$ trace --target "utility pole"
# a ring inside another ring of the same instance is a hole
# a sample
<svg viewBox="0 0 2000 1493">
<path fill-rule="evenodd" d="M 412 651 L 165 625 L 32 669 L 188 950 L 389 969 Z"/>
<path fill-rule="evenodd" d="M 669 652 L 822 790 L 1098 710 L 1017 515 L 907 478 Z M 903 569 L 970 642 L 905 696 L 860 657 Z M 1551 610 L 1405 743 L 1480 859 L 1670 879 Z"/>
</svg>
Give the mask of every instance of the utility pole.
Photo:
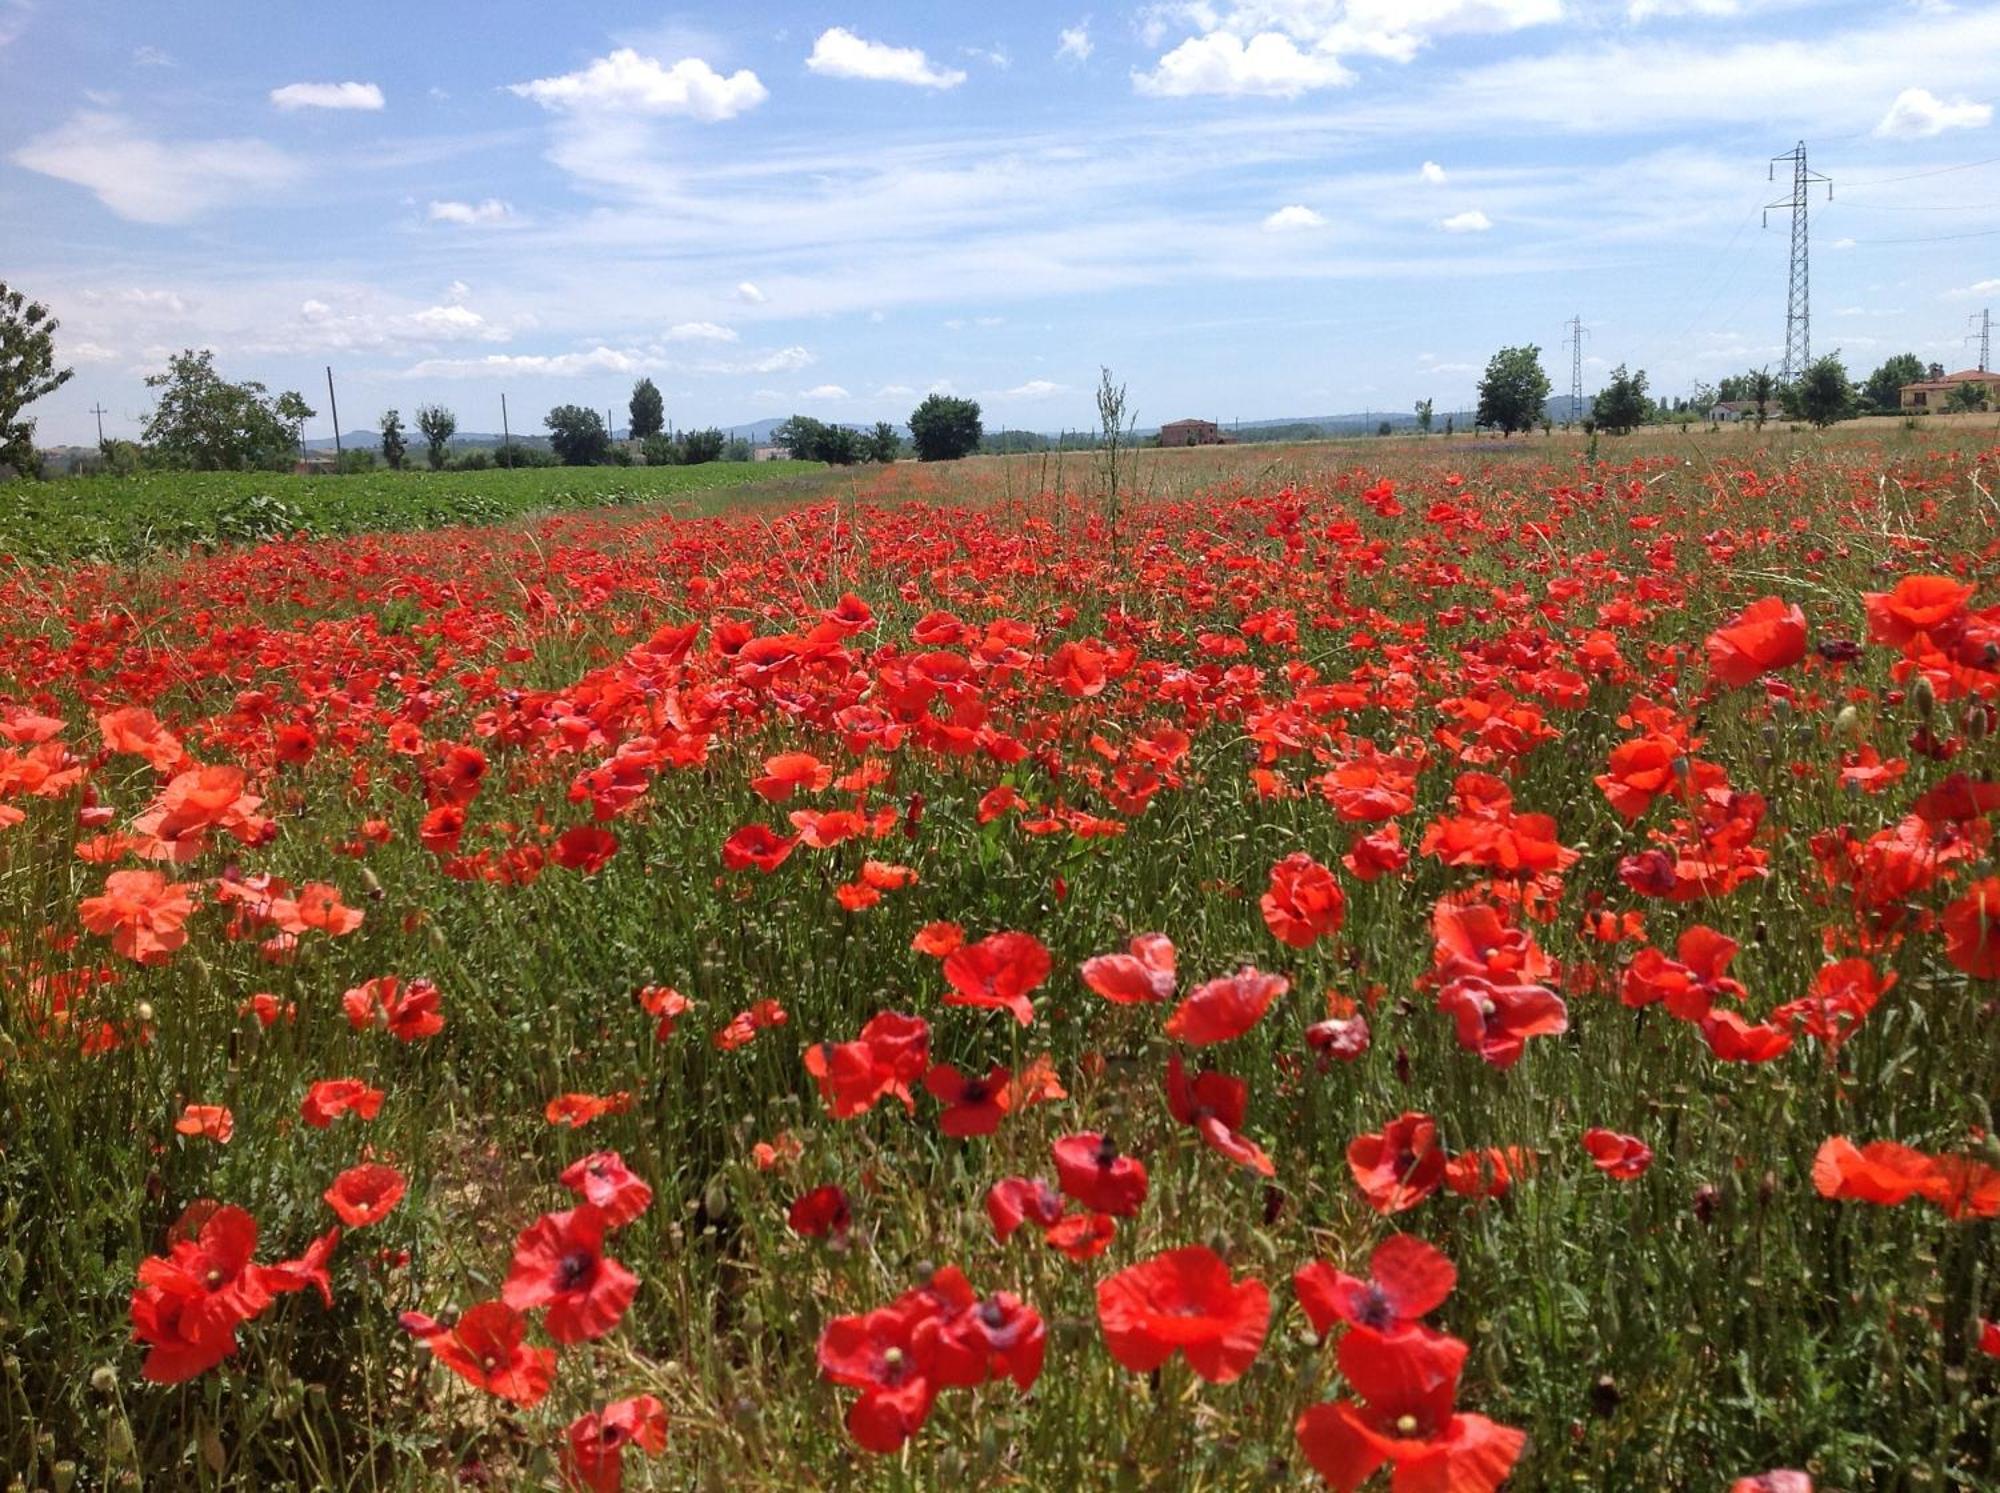
<svg viewBox="0 0 2000 1493">
<path fill-rule="evenodd" d="M 501 397 L 503 424 L 503 456 L 506 464 L 510 469 L 512 463 L 511 440 L 508 418 L 506 396 L 503 391 Z"/>
<path fill-rule="evenodd" d="M 1584 416 L 1581 340 L 1589 333 L 1581 321 L 1579 312 L 1566 326 L 1572 351 L 1571 408 L 1571 422 L 1580 422 Z"/>
<path fill-rule="evenodd" d="M 1769 211 L 1790 209 L 1792 217 L 1785 356 L 1780 381 L 1788 384 L 1803 373 L 1811 360 L 1810 350 L 1808 198 L 1811 184 L 1827 184 L 1829 202 L 1832 198 L 1832 179 L 1809 169 L 1805 142 L 1799 141 L 1793 151 L 1772 158 L 1766 176 L 1774 182 L 1776 164 L 1787 161 L 1792 167 L 1791 195 L 1786 199 L 1765 205 L 1763 221 L 1767 227 Z"/>
<path fill-rule="evenodd" d="M 326 373 L 329 396 L 330 412 L 333 423 L 336 454 L 336 466 L 338 467 L 342 453 L 340 428 L 331 367 L 327 365 Z"/>
<path fill-rule="evenodd" d="M 93 406 L 90 412 L 96 417 L 96 422 L 99 448 L 103 448 L 105 440 L 102 421 L 104 414 L 108 412 L 99 403 Z"/>
<path fill-rule="evenodd" d="M 1965 340 L 1978 342 L 1977 369 L 1982 372 L 1991 371 L 1990 362 L 1990 308 L 1972 314 L 1969 319 L 1976 325 L 1977 329 L 1974 333 L 1970 333 Z"/>
</svg>

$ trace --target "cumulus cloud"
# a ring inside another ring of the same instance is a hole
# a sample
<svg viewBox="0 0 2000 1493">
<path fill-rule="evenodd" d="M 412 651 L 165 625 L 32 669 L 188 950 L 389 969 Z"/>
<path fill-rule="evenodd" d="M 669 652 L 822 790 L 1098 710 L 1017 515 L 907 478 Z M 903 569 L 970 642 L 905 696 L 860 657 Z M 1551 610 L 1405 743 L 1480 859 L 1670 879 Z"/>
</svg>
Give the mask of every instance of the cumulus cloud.
<svg viewBox="0 0 2000 1493">
<path fill-rule="evenodd" d="M 1294 204 L 1282 207 L 1268 215 L 1261 224 L 1265 231 L 1277 233 L 1302 231 L 1320 228 L 1325 225 L 1326 220 L 1321 214 L 1306 206 Z"/>
<path fill-rule="evenodd" d="M 1231 32 L 1217 31 L 1199 38 L 1190 38 L 1161 58 L 1152 73 L 1135 72 L 1132 79 L 1139 93 L 1160 97 L 1186 97 L 1204 95 L 1295 98 L 1307 91 L 1350 83 L 1354 75 L 1333 56 L 1304 53 L 1290 37 L 1273 31 L 1257 34 L 1246 42 Z"/>
<path fill-rule="evenodd" d="M 841 27 L 833 27 L 820 34 L 806 63 L 809 70 L 828 77 L 887 82 L 940 90 L 955 88 L 968 77 L 963 70 L 935 67 L 920 48 L 894 46 L 864 39 Z"/>
<path fill-rule="evenodd" d="M 33 138 L 12 153 L 11 160 L 23 168 L 85 187 L 116 215 L 135 221 L 156 224 L 183 224 L 241 197 L 273 192 L 294 182 L 303 173 L 295 161 L 267 143 L 252 139 L 180 140 L 168 142 L 141 134 L 128 118 L 108 112 L 84 111 L 56 129 Z"/>
<path fill-rule="evenodd" d="M 495 198 L 488 198 L 476 204 L 459 201 L 432 201 L 429 205 L 428 216 L 431 221 L 468 226 L 494 226 L 510 221 L 514 214 L 510 204 Z"/>
<path fill-rule="evenodd" d="M 1475 209 L 1461 212 L 1445 218 L 1438 225 L 1445 231 L 1451 233 L 1483 232 L 1491 229 L 1493 225 L 1490 219 L 1481 211 Z"/>
<path fill-rule="evenodd" d="M 269 97 L 271 103 L 281 110 L 320 109 L 342 111 L 380 111 L 386 106 L 383 92 L 377 84 L 348 81 L 339 83 L 295 83 L 271 90 Z"/>
<path fill-rule="evenodd" d="M 1420 179 L 1429 184 L 1443 184 L 1446 180 L 1446 172 L 1439 164 L 1433 161 L 1426 160 L 1420 169 Z"/>
<path fill-rule="evenodd" d="M 801 398 L 818 402 L 835 402 L 848 400 L 852 397 L 845 388 L 836 384 L 821 384 L 801 393 Z"/>
<path fill-rule="evenodd" d="M 685 116 L 711 123 L 732 119 L 764 102 L 769 92 L 754 73 L 745 68 L 725 77 L 700 58 L 685 58 L 668 66 L 633 49 L 623 47 L 578 71 L 510 86 L 510 91 L 552 110 L 566 112 L 627 112 L 650 115 Z"/>
<path fill-rule="evenodd" d="M 738 339 L 738 334 L 734 329 L 711 322 L 699 321 L 676 324 L 667 333 L 667 340 L 677 342 L 702 341 L 724 343 L 735 343 Z"/>
<path fill-rule="evenodd" d="M 1058 59 L 1080 64 L 1087 61 L 1094 51 L 1094 45 L 1088 31 L 1088 19 L 1074 26 L 1063 28 L 1058 32 L 1058 43 L 1055 55 Z"/>
<path fill-rule="evenodd" d="M 1918 139 L 1932 137 L 1953 129 L 1980 128 L 1991 123 L 1994 108 L 1989 104 L 1962 99 L 1946 102 L 1923 88 L 1909 88 L 1900 93 L 1874 131 L 1877 137 L 1889 139 Z"/>
<path fill-rule="evenodd" d="M 748 304 L 765 304 L 769 297 L 754 283 L 746 281 L 738 284 L 735 290 L 735 298 Z"/>
<path fill-rule="evenodd" d="M 1049 398 L 1067 392 L 1067 386 L 1047 379 L 1031 379 L 1016 387 L 1003 391 L 999 397 L 1011 399 L 1036 400 Z"/>
</svg>

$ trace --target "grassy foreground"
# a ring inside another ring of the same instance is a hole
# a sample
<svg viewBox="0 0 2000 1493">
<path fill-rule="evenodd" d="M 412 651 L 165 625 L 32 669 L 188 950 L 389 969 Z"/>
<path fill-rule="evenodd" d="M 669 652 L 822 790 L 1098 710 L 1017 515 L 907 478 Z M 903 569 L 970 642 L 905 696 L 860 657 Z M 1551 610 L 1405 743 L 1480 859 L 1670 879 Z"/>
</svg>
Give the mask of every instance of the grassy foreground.
<svg viewBox="0 0 2000 1493">
<path fill-rule="evenodd" d="M 2000 449 L 1735 446 L 1711 461 L 1628 447 L 1594 470 L 1558 444 L 1518 450 L 1346 449 L 1089 502 L 1027 490 L 1018 464 L 860 474 L 788 512 L 575 512 L 506 527 L 278 543 L 134 571 L 49 567 L 0 581 L 0 995 L 0 1460 L 25 1487 L 1195 1489 L 1326 1486 L 1418 1488 L 1725 1489 L 1783 1468 L 1827 1489 L 1984 1489 L 2000 1483 L 2000 1176 L 1995 697 L 2000 697 Z"/>
</svg>

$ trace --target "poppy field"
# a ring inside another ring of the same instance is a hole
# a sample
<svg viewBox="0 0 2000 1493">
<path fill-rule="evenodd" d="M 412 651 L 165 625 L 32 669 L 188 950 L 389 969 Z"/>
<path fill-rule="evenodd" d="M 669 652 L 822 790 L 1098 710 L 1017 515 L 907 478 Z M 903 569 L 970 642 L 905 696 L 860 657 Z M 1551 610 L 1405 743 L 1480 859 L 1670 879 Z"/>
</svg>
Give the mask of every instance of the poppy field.
<svg viewBox="0 0 2000 1493">
<path fill-rule="evenodd" d="M 1710 461 L 1634 447 L 1599 465 L 1569 447 L 1347 450 L 1170 494 L 992 491 L 991 478 L 898 466 L 783 510 L 567 512 L 507 526 L 287 539 L 154 565 L 16 567 L 0 585 L 0 1460 L 17 1488 L 1393 1489 L 1973 1490 L 2000 1484 L 2000 863 L 2000 447 L 1732 446 Z"/>
</svg>

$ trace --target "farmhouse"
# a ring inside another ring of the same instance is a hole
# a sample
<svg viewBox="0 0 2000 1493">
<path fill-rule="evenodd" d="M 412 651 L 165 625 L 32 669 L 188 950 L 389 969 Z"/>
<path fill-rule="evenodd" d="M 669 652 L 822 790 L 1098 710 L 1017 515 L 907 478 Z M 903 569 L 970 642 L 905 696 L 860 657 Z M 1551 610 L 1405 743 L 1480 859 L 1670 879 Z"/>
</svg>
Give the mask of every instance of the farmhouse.
<svg viewBox="0 0 2000 1493">
<path fill-rule="evenodd" d="M 1158 433 L 1161 447 L 1177 447 L 1234 444 L 1234 438 L 1221 430 L 1216 422 L 1202 419 L 1184 419 L 1164 424 Z"/>
<path fill-rule="evenodd" d="M 1944 410 L 1955 391 L 1962 385 L 1973 384 L 1983 386 L 1987 407 L 2000 406 L 2000 373 L 1975 369 L 1901 385 L 1899 403 L 1904 411 L 1923 413 Z"/>
<path fill-rule="evenodd" d="M 1753 400 L 1721 400 L 1710 407 L 1708 418 L 1711 423 L 1719 424 L 1757 418 L 1757 403 Z"/>
</svg>

